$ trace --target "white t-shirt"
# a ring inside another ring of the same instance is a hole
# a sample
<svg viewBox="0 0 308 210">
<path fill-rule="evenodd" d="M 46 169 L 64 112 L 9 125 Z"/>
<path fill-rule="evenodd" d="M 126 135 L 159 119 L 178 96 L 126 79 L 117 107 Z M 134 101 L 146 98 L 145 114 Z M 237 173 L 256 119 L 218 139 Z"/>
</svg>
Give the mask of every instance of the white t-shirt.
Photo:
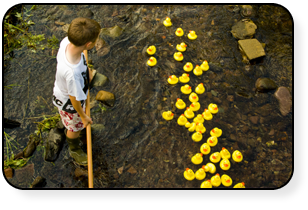
<svg viewBox="0 0 308 210">
<path fill-rule="evenodd" d="M 87 66 L 86 60 L 83 53 L 81 53 L 81 58 L 79 63 L 74 65 L 69 62 L 66 57 L 66 49 L 69 43 L 70 43 L 67 36 L 61 41 L 57 56 L 57 64 L 56 79 L 54 84 L 53 93 L 53 104 L 62 110 L 71 113 L 76 113 L 76 111 L 73 107 L 71 102 L 69 98 L 69 95 L 76 97 L 76 100 L 81 102 L 82 107 L 87 98 L 88 90 L 88 76 L 89 74 Z"/>
</svg>

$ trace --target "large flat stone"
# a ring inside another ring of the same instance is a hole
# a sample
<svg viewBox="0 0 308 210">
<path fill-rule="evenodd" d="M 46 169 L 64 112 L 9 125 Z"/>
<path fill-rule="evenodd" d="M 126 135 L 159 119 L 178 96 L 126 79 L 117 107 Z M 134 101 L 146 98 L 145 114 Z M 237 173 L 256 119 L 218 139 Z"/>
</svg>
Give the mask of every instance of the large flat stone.
<svg viewBox="0 0 308 210">
<path fill-rule="evenodd" d="M 256 39 L 246 39 L 244 40 L 240 40 L 238 41 L 240 50 L 241 50 L 245 53 L 249 60 L 255 59 L 256 58 L 261 57 L 266 55 L 261 43 Z"/>
</svg>

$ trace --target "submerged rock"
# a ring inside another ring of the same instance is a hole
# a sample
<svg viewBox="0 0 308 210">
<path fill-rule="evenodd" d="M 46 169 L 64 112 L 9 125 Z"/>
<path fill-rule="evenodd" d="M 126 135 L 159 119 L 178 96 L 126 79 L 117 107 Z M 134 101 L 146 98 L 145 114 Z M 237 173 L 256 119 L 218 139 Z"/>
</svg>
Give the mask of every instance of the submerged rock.
<svg viewBox="0 0 308 210">
<path fill-rule="evenodd" d="M 86 9 L 81 9 L 77 14 L 79 17 L 92 18 L 93 14 L 94 15 L 92 11 L 88 8 L 84 8 Z"/>
<path fill-rule="evenodd" d="M 106 43 L 104 39 L 100 38 L 99 37 L 95 45 L 98 57 L 99 56 L 104 56 L 110 52 L 110 46 Z"/>
<path fill-rule="evenodd" d="M 99 101 L 106 105 L 111 107 L 114 106 L 115 97 L 114 94 L 106 91 L 101 90 L 101 91 L 98 92 L 95 99 L 98 101 Z"/>
<path fill-rule="evenodd" d="M 277 88 L 277 86 L 275 82 L 269 78 L 258 78 L 255 84 L 256 89 L 260 92 L 267 92 L 271 90 L 273 90 Z"/>
<path fill-rule="evenodd" d="M 93 87 L 102 86 L 106 83 L 108 79 L 105 75 L 99 73 L 98 74 L 96 70 L 93 70 L 93 81 L 91 81 L 90 88 Z"/>
<path fill-rule="evenodd" d="M 44 157 L 45 161 L 53 162 L 56 160 L 61 149 L 65 138 L 64 132 L 57 128 L 54 128 L 50 130 L 46 144 L 46 148 L 45 155 Z"/>
<path fill-rule="evenodd" d="M 265 56 L 265 52 L 263 48 L 261 43 L 256 39 L 246 39 L 244 40 L 240 40 L 238 41 L 240 50 L 247 56 L 249 60 L 250 60 L 264 56 Z"/>
<path fill-rule="evenodd" d="M 30 188 L 40 188 L 45 186 L 46 184 L 46 179 L 43 177 L 39 176 L 32 182 L 34 183 L 32 183 Z"/>
<path fill-rule="evenodd" d="M 282 115 L 285 116 L 291 111 L 292 103 L 292 97 L 289 91 L 286 87 L 279 87 L 275 93 L 276 94 L 274 94 L 276 98 L 279 102 L 279 108 Z"/>
<path fill-rule="evenodd" d="M 36 149 L 36 147 L 40 142 L 41 139 L 35 134 L 31 134 L 29 137 L 29 140 L 26 147 L 23 152 L 23 156 L 24 158 L 28 158 L 28 157 L 32 156 L 32 155 Z"/>
<path fill-rule="evenodd" d="M 257 28 L 257 27 L 253 22 L 253 21 L 245 19 L 245 20 L 240 21 L 235 24 L 232 28 L 231 32 L 233 36 L 237 39 L 251 39 L 254 35 Z"/>
<path fill-rule="evenodd" d="M 20 127 L 21 123 L 16 121 L 5 118 L 4 117 L 3 123 L 4 121 L 4 128 L 13 128 Z"/>
<path fill-rule="evenodd" d="M 6 168 L 8 169 L 4 169 L 4 174 L 7 179 L 8 177 L 8 179 L 13 177 L 14 172 L 12 168 Z"/>
<path fill-rule="evenodd" d="M 250 5 L 243 5 L 239 8 L 241 8 L 240 14 L 241 12 L 242 17 L 249 17 L 253 15 L 253 7 Z"/>
<path fill-rule="evenodd" d="M 117 26 L 115 26 L 108 28 L 102 28 L 101 31 L 101 35 L 103 36 L 107 36 L 112 38 L 116 38 L 120 36 L 123 32 L 123 29 L 116 25 Z"/>
</svg>

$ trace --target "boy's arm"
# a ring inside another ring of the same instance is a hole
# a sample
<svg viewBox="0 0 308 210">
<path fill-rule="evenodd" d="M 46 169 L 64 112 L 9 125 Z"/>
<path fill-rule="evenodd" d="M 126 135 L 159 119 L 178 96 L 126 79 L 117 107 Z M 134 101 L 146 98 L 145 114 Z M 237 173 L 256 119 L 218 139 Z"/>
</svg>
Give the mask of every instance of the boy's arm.
<svg viewBox="0 0 308 210">
<path fill-rule="evenodd" d="M 82 121 L 84 125 L 85 128 L 89 123 L 91 124 L 93 123 L 92 119 L 85 114 L 81 106 L 81 102 L 76 100 L 76 97 L 69 95 L 70 100 L 74 108 L 80 116 Z"/>
</svg>

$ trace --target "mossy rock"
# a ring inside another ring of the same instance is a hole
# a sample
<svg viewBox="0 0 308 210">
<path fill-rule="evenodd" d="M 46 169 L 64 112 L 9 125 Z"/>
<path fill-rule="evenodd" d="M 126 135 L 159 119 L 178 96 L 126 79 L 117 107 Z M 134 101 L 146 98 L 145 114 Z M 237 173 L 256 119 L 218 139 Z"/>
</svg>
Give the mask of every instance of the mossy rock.
<svg viewBox="0 0 308 210">
<path fill-rule="evenodd" d="M 123 33 L 123 29 L 116 25 L 117 26 L 115 26 L 108 28 L 102 28 L 101 31 L 101 35 L 104 37 L 105 36 L 113 38 L 117 38 L 118 37 Z"/>
</svg>

